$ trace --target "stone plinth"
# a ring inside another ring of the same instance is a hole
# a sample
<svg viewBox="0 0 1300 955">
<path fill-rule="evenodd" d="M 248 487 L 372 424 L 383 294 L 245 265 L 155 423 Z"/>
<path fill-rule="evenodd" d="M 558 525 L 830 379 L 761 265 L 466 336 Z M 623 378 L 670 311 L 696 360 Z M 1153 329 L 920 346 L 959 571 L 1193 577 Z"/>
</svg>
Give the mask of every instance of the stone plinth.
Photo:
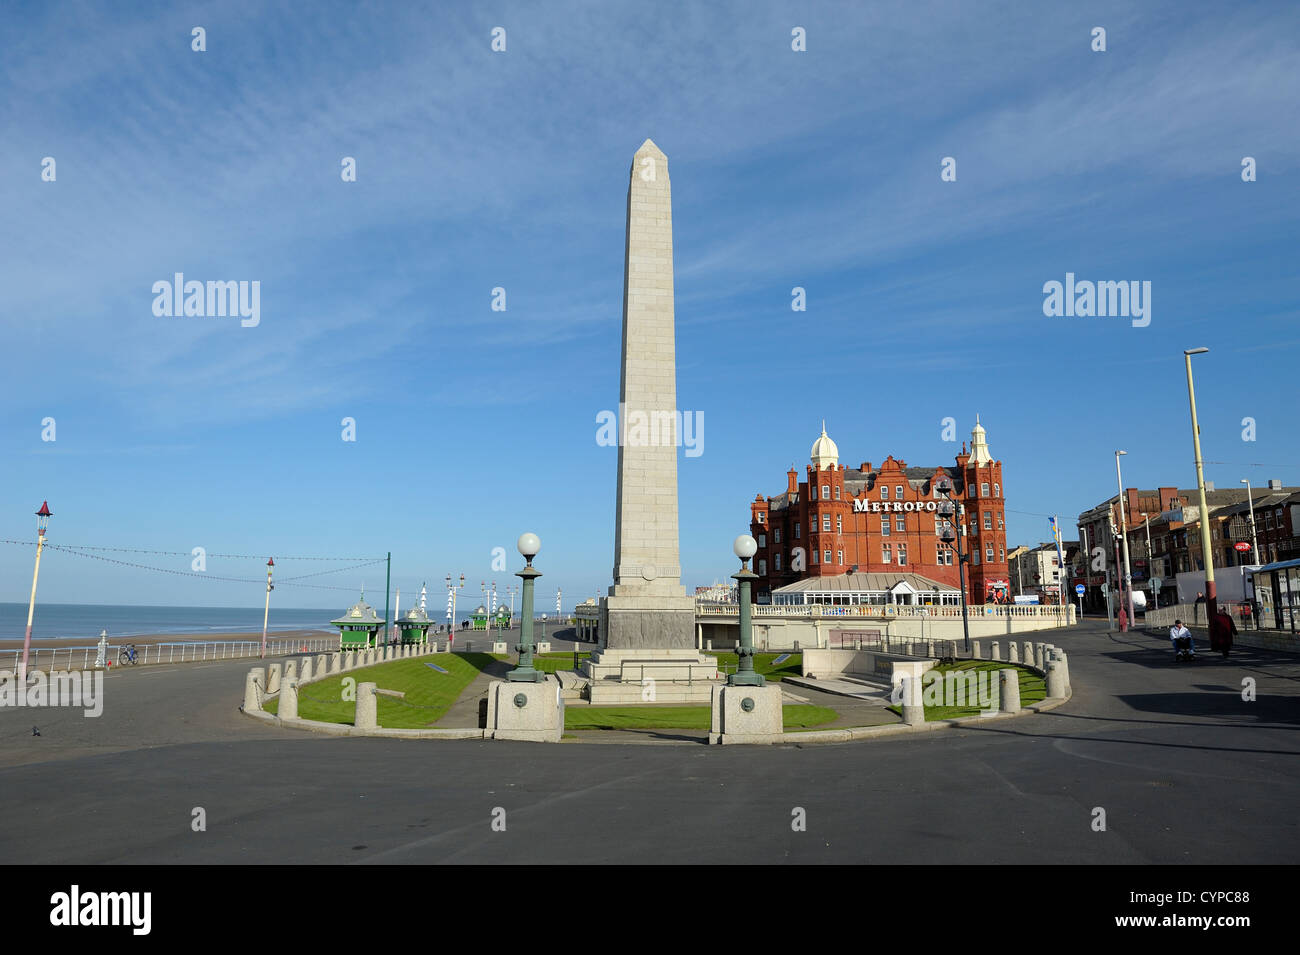
<svg viewBox="0 0 1300 955">
<path fill-rule="evenodd" d="M 731 685 L 715 685 L 711 691 L 712 720 L 709 740 L 710 744 L 767 744 L 780 742 L 783 736 L 782 693 L 779 684 L 770 684 L 760 687 Z"/>
<path fill-rule="evenodd" d="M 549 674 L 543 682 L 531 683 L 496 680 L 489 684 L 486 734 L 489 738 L 547 742 L 559 742 L 563 734 L 564 724 L 564 705 L 558 680 Z"/>
<path fill-rule="evenodd" d="M 590 680 L 590 702 L 594 705 L 683 702 L 709 703 L 712 690 L 720 681 L 716 658 L 692 649 L 607 649 L 595 650 L 583 665 L 583 672 Z"/>
</svg>

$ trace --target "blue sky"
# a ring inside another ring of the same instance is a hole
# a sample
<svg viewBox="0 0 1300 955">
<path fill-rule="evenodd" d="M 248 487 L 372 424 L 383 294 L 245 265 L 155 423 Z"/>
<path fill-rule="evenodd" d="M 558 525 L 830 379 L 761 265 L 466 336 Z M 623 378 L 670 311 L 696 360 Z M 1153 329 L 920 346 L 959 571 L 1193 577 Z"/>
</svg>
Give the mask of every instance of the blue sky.
<svg viewBox="0 0 1300 955">
<path fill-rule="evenodd" d="M 961 441 L 979 414 L 1005 473 L 1012 543 L 1047 539 L 1046 513 L 1072 517 L 1115 491 L 1113 449 L 1124 446 L 1127 485 L 1194 484 L 1182 348 L 1209 345 L 1196 364 L 1204 454 L 1208 480 L 1300 483 L 1295 441 L 1297 176 L 1300 165 L 1300 9 L 1292 4 L 1103 4 L 835 3 L 589 3 L 17 4 L 0 36 L 0 283 L 6 373 L 0 384 L 0 539 L 34 537 L 33 511 L 48 497 L 55 514 L 51 542 L 164 550 L 349 556 L 393 553 L 395 585 L 407 592 L 450 573 L 512 584 L 490 561 L 527 529 L 542 537 L 540 606 L 602 593 L 610 582 L 616 450 L 596 445 L 596 414 L 617 407 L 625 201 L 631 155 L 648 136 L 668 154 L 673 188 L 679 407 L 704 413 L 704 454 L 679 460 L 683 582 L 690 588 L 734 572 L 729 542 L 747 528 L 749 500 L 783 490 L 786 467 L 803 467 L 823 417 L 846 462 L 951 463 L 957 445 L 941 441 L 942 418 L 955 417 Z M 54 553 L 41 574 L 43 601 L 259 605 L 260 586 L 152 574 Z M 261 282 L 261 320 L 155 317 L 151 286 L 174 274 Z M 1070 272 L 1082 279 L 1151 281 L 1152 320 L 1044 317 L 1042 285 Z M 26 600 L 32 548 L 0 546 L 1 600 Z M 276 597 L 296 606 L 343 607 L 347 593 L 283 589 Z M 208 561 L 210 575 L 259 578 L 265 560 Z M 340 180 L 341 157 L 357 158 L 357 182 Z M 807 289 L 807 312 L 791 312 L 791 287 Z M 1092 27 L 1107 28 L 1107 52 L 1090 50 Z M 940 181 L 942 157 L 957 159 L 957 182 Z M 1243 156 L 1256 157 L 1258 181 L 1241 181 Z M 807 52 L 790 50 L 792 27 L 807 30 Z M 191 51 L 192 27 L 205 27 L 207 52 Z M 495 26 L 506 28 L 506 53 L 489 48 Z M 187 558 L 135 559 L 187 571 Z M 343 417 L 356 419 L 356 442 L 341 441 Z M 496 286 L 507 289 L 507 311 L 490 310 Z M 40 179 L 45 156 L 57 160 L 55 183 Z M 1256 420 L 1256 441 L 1242 441 L 1244 417 Z M 42 441 L 44 418 L 56 419 L 56 441 Z M 285 576 L 320 567 L 284 562 Z M 372 596 L 383 577 L 364 571 Z"/>
</svg>

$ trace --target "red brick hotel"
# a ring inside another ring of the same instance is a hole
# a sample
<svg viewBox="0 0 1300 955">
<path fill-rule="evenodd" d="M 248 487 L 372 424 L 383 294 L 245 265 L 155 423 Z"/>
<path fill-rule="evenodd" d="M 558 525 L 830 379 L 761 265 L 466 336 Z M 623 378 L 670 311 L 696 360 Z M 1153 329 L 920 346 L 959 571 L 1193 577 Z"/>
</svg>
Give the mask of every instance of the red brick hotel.
<svg viewBox="0 0 1300 955">
<path fill-rule="evenodd" d="M 769 498 L 759 494 L 751 505 L 751 535 L 757 540 L 755 598 L 758 603 L 805 604 L 959 603 L 957 556 L 938 536 L 953 520 L 940 513 L 938 487 L 945 479 L 953 484 L 952 496 L 961 503 L 964 538 L 960 546 L 972 556 L 967 566 L 967 599 L 975 604 L 1005 598 L 1008 591 L 1002 464 L 990 458 L 985 431 L 976 419 L 969 452 L 964 443 L 954 466 L 910 467 L 891 456 L 877 466 L 865 461 L 856 469 L 839 464 L 837 447 L 823 429 L 813 446 L 804 481 L 792 467 L 785 492 Z"/>
</svg>

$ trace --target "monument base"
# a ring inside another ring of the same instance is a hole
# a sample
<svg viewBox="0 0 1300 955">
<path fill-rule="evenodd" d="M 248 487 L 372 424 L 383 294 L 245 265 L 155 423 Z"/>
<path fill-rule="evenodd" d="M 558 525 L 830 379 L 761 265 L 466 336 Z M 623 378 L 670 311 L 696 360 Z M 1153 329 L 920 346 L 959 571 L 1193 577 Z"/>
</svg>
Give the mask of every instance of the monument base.
<svg viewBox="0 0 1300 955">
<path fill-rule="evenodd" d="M 625 592 L 634 588 L 615 585 L 611 594 L 600 601 L 599 623 L 602 646 L 612 649 L 658 650 L 697 649 L 695 597 L 685 594 L 657 595 Z"/>
<path fill-rule="evenodd" d="M 768 684 L 762 687 L 721 685 L 713 688 L 711 701 L 712 718 L 709 744 L 768 744 L 781 742 L 783 738 L 782 689 L 778 684 Z"/>
<path fill-rule="evenodd" d="M 553 676 L 548 676 L 544 682 L 512 682 L 497 680 L 489 684 L 487 695 L 488 704 L 486 726 L 489 738 L 549 742 L 559 742 L 563 735 L 564 723 L 564 705 L 558 680 Z"/>
<path fill-rule="evenodd" d="M 723 679 L 719 673 L 716 658 L 692 649 L 607 649 L 594 650 L 584 666 L 584 675 L 590 679 L 588 690 L 590 702 L 594 705 L 610 705 L 648 703 L 709 703 L 712 689 Z"/>
</svg>

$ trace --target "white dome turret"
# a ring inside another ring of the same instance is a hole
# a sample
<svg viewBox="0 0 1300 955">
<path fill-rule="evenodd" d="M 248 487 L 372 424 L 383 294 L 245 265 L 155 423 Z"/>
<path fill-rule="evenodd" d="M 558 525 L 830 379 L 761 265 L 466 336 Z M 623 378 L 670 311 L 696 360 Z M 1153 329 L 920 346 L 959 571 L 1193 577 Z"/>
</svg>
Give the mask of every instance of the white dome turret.
<svg viewBox="0 0 1300 955">
<path fill-rule="evenodd" d="M 821 471 L 838 464 L 838 449 L 834 441 L 829 438 L 826 432 L 824 419 L 820 436 L 811 447 L 811 461 L 817 471 Z"/>
</svg>

